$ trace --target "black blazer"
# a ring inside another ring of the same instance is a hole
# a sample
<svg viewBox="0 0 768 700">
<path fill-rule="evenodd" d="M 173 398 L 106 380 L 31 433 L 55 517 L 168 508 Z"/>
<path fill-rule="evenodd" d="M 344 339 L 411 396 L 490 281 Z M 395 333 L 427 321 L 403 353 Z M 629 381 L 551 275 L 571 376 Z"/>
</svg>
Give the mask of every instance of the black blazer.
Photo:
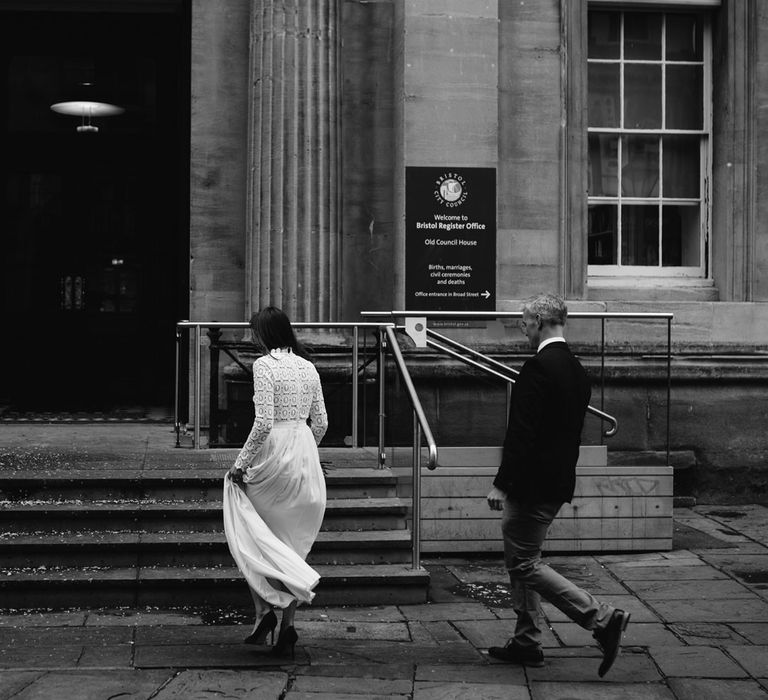
<svg viewBox="0 0 768 700">
<path fill-rule="evenodd" d="M 578 458 L 585 413 L 591 396 L 590 382 L 585 371 L 564 341 L 549 343 L 536 355 L 525 362 L 514 386 L 509 421 L 500 466 L 493 484 L 513 499 L 528 502 L 571 502 L 575 485 L 575 468 Z"/>
</svg>

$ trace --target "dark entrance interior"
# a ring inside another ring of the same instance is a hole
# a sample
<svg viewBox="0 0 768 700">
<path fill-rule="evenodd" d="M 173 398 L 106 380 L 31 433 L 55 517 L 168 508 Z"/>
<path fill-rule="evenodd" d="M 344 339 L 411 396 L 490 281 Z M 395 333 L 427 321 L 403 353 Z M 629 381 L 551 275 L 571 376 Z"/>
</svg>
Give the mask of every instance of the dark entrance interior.
<svg viewBox="0 0 768 700">
<path fill-rule="evenodd" d="M 127 407 L 156 410 L 172 406 L 174 378 L 174 322 L 187 314 L 190 14 L 186 2 L 81 2 L 27 3 L 0 3 L 0 188 L 3 204 L 0 216 L 0 306 L 3 322 L 0 373 L 0 409 L 7 411 L 117 411 Z M 124 114 L 91 119 L 98 132 L 79 130 L 84 118 L 53 113 L 49 105 L 75 95 L 84 82 L 97 99 L 124 107 Z"/>
</svg>

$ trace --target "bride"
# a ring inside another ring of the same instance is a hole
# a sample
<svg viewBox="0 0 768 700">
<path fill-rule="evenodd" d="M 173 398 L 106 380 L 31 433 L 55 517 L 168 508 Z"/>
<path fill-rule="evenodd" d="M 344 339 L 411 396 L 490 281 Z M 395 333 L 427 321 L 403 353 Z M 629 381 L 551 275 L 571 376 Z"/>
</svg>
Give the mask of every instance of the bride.
<svg viewBox="0 0 768 700">
<path fill-rule="evenodd" d="M 225 533 L 231 554 L 249 585 L 256 613 L 253 632 L 244 640 L 250 644 L 265 644 L 268 633 L 273 641 L 277 620 L 274 608 L 283 609 L 278 640 L 271 651 L 276 655 L 293 654 L 298 636 L 294 627 L 295 610 L 299 602 L 311 602 L 319 576 L 305 561 L 319 531 L 325 510 L 326 490 L 317 447 L 327 428 L 327 418 L 319 376 L 296 337 L 286 313 L 275 307 L 266 307 L 252 317 L 250 323 L 255 341 L 263 353 L 253 364 L 255 419 L 249 436 L 225 479 L 223 512 Z"/>
</svg>

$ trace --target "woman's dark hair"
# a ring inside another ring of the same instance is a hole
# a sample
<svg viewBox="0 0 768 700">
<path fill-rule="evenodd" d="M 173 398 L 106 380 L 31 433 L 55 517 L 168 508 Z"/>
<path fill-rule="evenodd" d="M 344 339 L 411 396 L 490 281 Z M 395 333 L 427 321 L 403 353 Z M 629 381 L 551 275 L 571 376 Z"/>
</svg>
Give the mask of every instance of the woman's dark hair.
<svg viewBox="0 0 768 700">
<path fill-rule="evenodd" d="M 269 305 L 253 315 L 250 320 L 250 324 L 255 342 L 263 354 L 267 354 L 272 350 L 280 348 L 290 348 L 298 356 L 308 359 L 309 355 L 305 348 L 301 345 L 297 339 L 288 317 L 281 309 Z"/>
</svg>

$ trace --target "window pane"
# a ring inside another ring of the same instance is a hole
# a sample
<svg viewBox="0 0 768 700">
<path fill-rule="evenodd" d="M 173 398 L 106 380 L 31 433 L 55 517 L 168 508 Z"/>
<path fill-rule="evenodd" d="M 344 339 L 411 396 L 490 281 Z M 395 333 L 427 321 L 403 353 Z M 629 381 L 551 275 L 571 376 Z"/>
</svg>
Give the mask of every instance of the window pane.
<svg viewBox="0 0 768 700">
<path fill-rule="evenodd" d="M 658 225 L 659 207 L 654 205 L 650 206 L 644 205 L 624 205 L 621 212 L 622 240 L 621 265 L 637 265 L 654 266 L 658 265 Z"/>
<path fill-rule="evenodd" d="M 588 264 L 597 265 L 617 265 L 617 242 L 618 238 L 617 221 L 617 205 L 590 205 L 588 209 Z"/>
<path fill-rule="evenodd" d="M 699 206 L 685 206 L 665 205 L 662 209 L 662 266 L 675 266 L 698 267 L 701 263 L 700 249 L 701 245 Z"/>
<path fill-rule="evenodd" d="M 644 136 L 627 136 L 623 138 L 622 151 L 622 195 L 629 197 L 659 197 L 659 138 Z"/>
<path fill-rule="evenodd" d="M 612 135 L 589 134 L 589 166 L 588 193 L 593 196 L 616 196 L 618 192 L 618 136 Z"/>
<path fill-rule="evenodd" d="M 625 86 L 625 107 L 624 128 L 641 128 L 650 129 L 661 128 L 661 66 L 651 65 L 640 65 L 626 64 L 624 78 Z"/>
<path fill-rule="evenodd" d="M 593 127 L 619 127 L 619 64 L 588 64 L 588 95 L 589 103 L 588 124 Z"/>
<path fill-rule="evenodd" d="M 700 149 L 699 138 L 695 136 L 665 136 L 663 140 L 663 197 L 668 198 L 700 198 Z"/>
<path fill-rule="evenodd" d="M 666 129 L 702 129 L 703 123 L 703 103 L 702 99 L 703 85 L 703 66 L 682 66 L 668 65 L 666 71 Z"/>
<path fill-rule="evenodd" d="M 588 13 L 588 58 L 608 59 L 613 58 L 618 59 L 620 55 L 620 14 L 616 13 L 592 11 Z"/>
<path fill-rule="evenodd" d="M 703 59 L 703 53 L 702 28 L 701 23 L 696 15 L 684 14 L 668 14 L 666 18 L 666 60 L 699 61 Z"/>
<path fill-rule="evenodd" d="M 656 13 L 625 13 L 624 26 L 624 39 L 625 43 L 624 52 L 624 59 L 661 60 L 661 15 Z"/>
</svg>

